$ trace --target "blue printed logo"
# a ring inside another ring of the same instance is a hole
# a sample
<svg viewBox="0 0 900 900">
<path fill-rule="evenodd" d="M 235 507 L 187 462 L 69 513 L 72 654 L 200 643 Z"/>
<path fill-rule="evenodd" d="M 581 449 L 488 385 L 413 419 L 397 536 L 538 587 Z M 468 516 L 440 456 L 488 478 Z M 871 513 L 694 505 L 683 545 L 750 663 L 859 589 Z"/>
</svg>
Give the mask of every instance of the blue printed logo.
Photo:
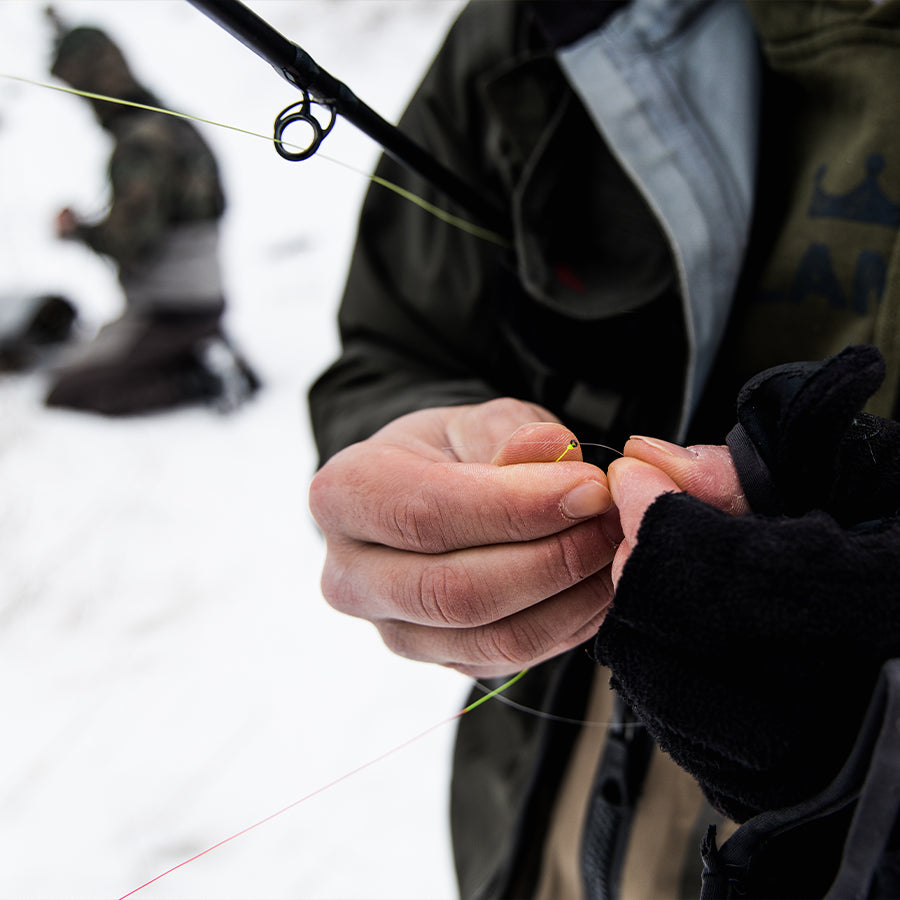
<svg viewBox="0 0 900 900">
<path fill-rule="evenodd" d="M 825 243 L 813 242 L 800 260 L 792 286 L 787 290 L 763 291 L 760 296 L 762 301 L 800 303 L 810 296 L 824 297 L 832 309 L 852 310 L 862 316 L 877 307 L 883 295 L 887 272 L 887 261 L 882 251 L 863 249 L 858 255 L 848 293 L 836 275 L 830 249 Z M 866 174 L 860 183 L 845 194 L 830 194 L 822 187 L 827 167 L 823 165 L 816 171 L 814 188 L 808 211 L 810 218 L 832 219 L 883 226 L 893 229 L 900 227 L 900 204 L 893 203 L 882 191 L 877 179 L 885 166 L 883 155 L 871 154 L 866 161 Z"/>
<path fill-rule="evenodd" d="M 808 212 L 811 217 L 838 219 L 881 225 L 893 228 L 900 227 L 900 204 L 892 203 L 882 192 L 878 183 L 878 176 L 885 166 L 883 155 L 871 154 L 866 161 L 866 176 L 859 185 L 843 195 L 830 195 L 821 187 L 827 167 L 823 165 L 816 171 L 814 192 Z"/>
</svg>

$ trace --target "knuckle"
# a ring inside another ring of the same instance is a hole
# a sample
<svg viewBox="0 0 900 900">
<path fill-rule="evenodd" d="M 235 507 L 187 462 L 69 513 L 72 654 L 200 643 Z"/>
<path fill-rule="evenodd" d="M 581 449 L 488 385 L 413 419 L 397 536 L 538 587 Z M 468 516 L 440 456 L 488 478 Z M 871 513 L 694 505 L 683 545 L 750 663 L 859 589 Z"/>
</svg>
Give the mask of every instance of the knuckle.
<svg viewBox="0 0 900 900">
<path fill-rule="evenodd" d="M 553 536 L 549 542 L 549 550 L 547 562 L 551 578 L 556 581 L 560 590 L 583 581 L 591 572 L 590 567 L 585 563 L 584 543 L 581 539 L 581 532 L 575 529 L 568 529 Z"/>
<path fill-rule="evenodd" d="M 409 658 L 407 650 L 408 646 L 408 642 L 405 638 L 404 631 L 397 622 L 391 621 L 382 621 L 376 624 L 384 645 L 393 653 L 401 657 Z"/>
<path fill-rule="evenodd" d="M 449 627 L 469 627 L 482 624 L 488 620 L 488 612 L 472 577 L 463 565 L 442 563 L 427 565 L 422 569 L 416 585 L 414 600 L 418 612 L 428 623 Z"/>
<path fill-rule="evenodd" d="M 421 660 L 425 658 L 421 653 L 417 652 L 411 629 L 406 624 L 396 620 L 380 620 L 376 625 L 383 642 L 389 651 L 403 658 L 413 660 Z"/>
<path fill-rule="evenodd" d="M 320 580 L 320 589 L 323 597 L 332 608 L 339 612 L 350 615 L 358 615 L 355 593 L 352 589 L 351 582 L 344 567 L 335 563 L 330 557 L 326 557 Z"/>
<path fill-rule="evenodd" d="M 359 445 L 351 445 L 331 457 L 313 476 L 309 485 L 307 497 L 308 507 L 314 520 L 326 534 L 330 531 L 339 532 L 345 523 L 348 498 L 360 493 L 365 494 L 365 478 L 359 474 Z"/>
<path fill-rule="evenodd" d="M 379 513 L 381 529 L 387 537 L 387 541 L 399 547 L 426 554 L 440 553 L 447 549 L 447 541 L 444 535 L 444 519 L 440 507 L 429 493 L 421 490 L 413 493 L 401 492 L 394 495 L 391 502 L 384 504 Z"/>
<path fill-rule="evenodd" d="M 372 547 L 363 543 L 342 538 L 326 540 L 326 553 L 320 574 L 320 591 L 326 602 L 336 611 L 358 618 L 371 620 L 377 616 L 383 598 L 378 587 L 382 580 L 383 564 L 371 560 Z"/>
<path fill-rule="evenodd" d="M 329 498 L 331 494 L 331 482 L 330 473 L 327 467 L 316 472 L 311 481 L 308 492 L 308 507 L 315 522 L 322 527 L 327 520 L 331 504 Z"/>
<path fill-rule="evenodd" d="M 482 408 L 492 417 L 502 417 L 505 415 L 514 416 L 518 416 L 521 409 L 525 407 L 525 402 L 511 397 L 501 397 L 487 401 Z"/>
<path fill-rule="evenodd" d="M 545 561 L 548 581 L 555 585 L 557 592 L 582 582 L 608 565 L 612 559 L 617 545 L 607 534 L 601 519 L 597 518 L 562 531 L 548 539 Z"/>
<path fill-rule="evenodd" d="M 481 405 L 479 413 L 492 421 L 504 423 L 503 428 L 514 428 L 524 423 L 535 421 L 543 421 L 547 419 L 547 412 L 537 405 L 511 397 L 501 397 L 488 401 Z"/>
<path fill-rule="evenodd" d="M 530 540 L 533 536 L 533 527 L 528 516 L 511 498 L 509 501 L 503 500 L 495 504 L 492 513 L 498 523 L 499 528 L 509 541 L 516 542 Z"/>
<path fill-rule="evenodd" d="M 502 662 L 517 667 L 527 666 L 535 659 L 542 655 L 553 643 L 546 630 L 527 617 L 522 617 L 519 621 L 509 620 L 495 626 L 478 630 L 478 650 L 485 662 L 494 663 Z"/>
</svg>

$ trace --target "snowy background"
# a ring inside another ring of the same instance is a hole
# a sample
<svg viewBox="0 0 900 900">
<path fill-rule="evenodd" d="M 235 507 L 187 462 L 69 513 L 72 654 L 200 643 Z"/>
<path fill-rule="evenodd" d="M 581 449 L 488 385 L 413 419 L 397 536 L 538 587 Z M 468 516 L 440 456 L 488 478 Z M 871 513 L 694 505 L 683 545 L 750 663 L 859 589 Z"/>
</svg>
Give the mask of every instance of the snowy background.
<svg viewBox="0 0 900 900">
<path fill-rule="evenodd" d="M 219 159 L 230 201 L 223 246 L 230 332 L 261 375 L 265 389 L 231 417 L 201 409 L 122 421 L 42 408 L 47 374 L 0 376 L 0 898 L 118 898 L 169 868 L 345 774 L 459 710 L 467 688 L 459 675 L 392 657 L 369 625 L 334 613 L 318 593 L 322 545 L 307 512 L 306 491 L 315 463 L 304 398 L 309 383 L 337 350 L 333 323 L 366 179 L 325 159 L 288 164 L 262 139 L 201 125 Z M 455 895 L 446 818 L 446 794 L 453 726 L 449 725 L 144 889 L 138 898 L 443 898 Z M 119 312 L 122 301 L 113 270 L 101 258 L 53 238 L 52 217 L 65 204 L 86 215 L 103 212 L 108 144 L 84 100 L 0 77 L 0 293 L 61 291 L 79 306 L 83 339 Z M 139 78 L 175 109 L 268 134 L 276 114 L 299 96 L 262 61 L 183 0 L 56 0 L 56 8 L 72 24 L 99 24 L 121 45 Z M 395 121 L 460 5 L 456 0 L 250 0 L 250 5 L 389 120 Z M 0 0 L 0 73 L 47 80 L 50 37 L 38 0 Z M 375 162 L 377 147 L 340 121 L 322 152 L 367 172 Z"/>
</svg>

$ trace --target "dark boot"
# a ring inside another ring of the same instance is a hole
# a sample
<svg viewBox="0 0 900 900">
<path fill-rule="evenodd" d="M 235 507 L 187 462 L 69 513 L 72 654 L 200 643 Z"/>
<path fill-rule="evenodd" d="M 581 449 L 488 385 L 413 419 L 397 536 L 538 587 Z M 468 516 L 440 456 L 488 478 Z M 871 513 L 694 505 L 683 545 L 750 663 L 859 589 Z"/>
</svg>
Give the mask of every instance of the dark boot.
<svg viewBox="0 0 900 900">
<path fill-rule="evenodd" d="M 43 363 L 51 352 L 57 349 L 70 338 L 77 315 L 76 309 L 70 301 L 59 295 L 6 295 L 0 298 L 0 371 L 7 372 L 27 370 Z"/>
<path fill-rule="evenodd" d="M 241 401 L 258 389 L 259 381 L 245 363 L 235 364 L 245 381 L 242 394 L 208 362 L 210 347 L 230 347 L 221 329 L 221 313 L 139 312 L 128 311 L 119 319 L 104 327 L 78 358 L 59 371 L 46 399 L 47 405 L 96 412 L 112 416 L 131 415 L 157 411 L 194 403 L 219 404 L 227 389 L 231 395 L 225 406 L 232 409 L 236 404 L 233 399 L 240 393 Z"/>
</svg>

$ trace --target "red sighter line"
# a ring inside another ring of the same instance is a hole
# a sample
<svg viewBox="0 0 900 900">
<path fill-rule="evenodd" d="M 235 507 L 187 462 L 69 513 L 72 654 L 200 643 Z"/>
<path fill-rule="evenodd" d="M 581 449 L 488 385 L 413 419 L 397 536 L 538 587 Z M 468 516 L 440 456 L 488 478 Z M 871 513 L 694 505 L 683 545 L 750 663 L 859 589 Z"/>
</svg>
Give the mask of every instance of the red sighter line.
<svg viewBox="0 0 900 900">
<path fill-rule="evenodd" d="M 433 725 L 416 735 L 405 740 L 391 749 L 313 791 L 279 810 L 223 839 L 204 850 L 170 868 L 118 898 L 124 900 L 181 868 L 192 863 L 215 850 L 280 816 L 301 804 L 339 784 L 411 745 L 436 730 L 447 725 L 495 697 L 512 685 L 527 673 L 527 669 L 518 673 L 503 684 L 473 702 L 460 711 Z"/>
<path fill-rule="evenodd" d="M 118 900 L 124 900 L 181 868 L 198 860 L 204 856 L 259 827 L 291 810 L 299 805 L 332 788 L 411 745 L 436 730 L 454 721 L 473 708 L 473 704 L 406 740 L 380 755 L 372 759 L 262 819 L 223 839 L 204 850 L 168 869 L 141 885 L 121 896 Z"/>
</svg>

